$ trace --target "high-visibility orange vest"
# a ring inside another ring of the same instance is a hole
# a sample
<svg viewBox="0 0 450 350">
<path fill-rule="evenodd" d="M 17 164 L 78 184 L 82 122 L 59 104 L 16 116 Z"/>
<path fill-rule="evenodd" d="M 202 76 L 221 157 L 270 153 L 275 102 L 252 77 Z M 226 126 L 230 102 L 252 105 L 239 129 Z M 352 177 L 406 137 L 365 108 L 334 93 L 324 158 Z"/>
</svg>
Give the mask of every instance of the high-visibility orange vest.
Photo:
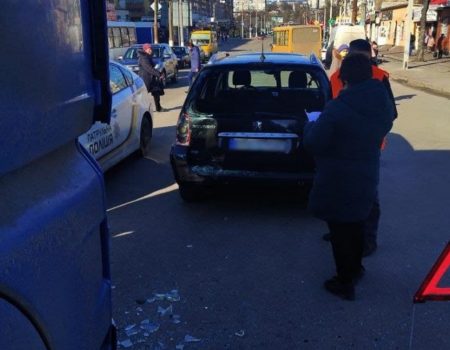
<svg viewBox="0 0 450 350">
<path fill-rule="evenodd" d="M 330 80 L 332 91 L 332 97 L 333 99 L 337 97 L 342 89 L 343 89 L 343 83 L 341 79 L 340 78 L 340 70 L 338 70 L 332 74 L 330 78 Z M 372 78 L 382 81 L 383 81 L 384 78 L 389 78 L 389 74 L 385 71 L 376 66 L 372 65 Z"/>
<path fill-rule="evenodd" d="M 335 99 L 343 88 L 343 83 L 341 79 L 340 78 L 340 70 L 338 70 L 332 74 L 330 78 L 330 82 L 332 90 L 332 98 Z M 383 81 L 384 78 L 389 78 L 389 74 L 385 71 L 381 69 L 376 66 L 372 65 L 372 78 L 379 80 L 379 81 Z M 383 150 L 386 146 L 387 140 L 386 142 L 386 137 L 384 137 L 381 146 L 381 150 Z"/>
</svg>

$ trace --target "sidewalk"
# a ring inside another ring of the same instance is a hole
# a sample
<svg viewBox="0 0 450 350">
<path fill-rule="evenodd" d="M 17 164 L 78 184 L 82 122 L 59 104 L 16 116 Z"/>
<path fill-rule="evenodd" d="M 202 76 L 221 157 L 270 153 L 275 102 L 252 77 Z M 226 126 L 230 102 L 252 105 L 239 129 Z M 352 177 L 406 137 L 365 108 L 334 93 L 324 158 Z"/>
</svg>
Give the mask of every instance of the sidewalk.
<svg viewBox="0 0 450 350">
<path fill-rule="evenodd" d="M 389 72 L 391 80 L 415 88 L 450 99 L 450 56 L 445 56 L 441 59 L 433 58 L 431 54 L 426 54 L 425 58 L 425 62 L 415 62 L 415 56 L 412 56 L 407 70 L 402 70 L 403 62 L 403 53 L 402 48 L 396 48 L 389 50 L 380 50 L 379 54 L 384 61 L 379 67 Z"/>
</svg>

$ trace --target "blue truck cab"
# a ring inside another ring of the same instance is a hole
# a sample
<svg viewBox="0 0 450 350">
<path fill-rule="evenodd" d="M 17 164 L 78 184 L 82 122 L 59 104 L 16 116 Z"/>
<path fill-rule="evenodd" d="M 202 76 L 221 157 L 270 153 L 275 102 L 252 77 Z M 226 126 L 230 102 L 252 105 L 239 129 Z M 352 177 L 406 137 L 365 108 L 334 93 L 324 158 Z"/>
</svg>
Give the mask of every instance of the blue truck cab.
<svg viewBox="0 0 450 350">
<path fill-rule="evenodd" d="M 1 15 L 3 26 L 2 43 L 7 52 L 0 60 L 2 85 L 0 91 L 0 349 L 48 349 L 116 349 L 116 343 L 111 314 L 111 281 L 109 265 L 109 237 L 106 219 L 105 194 L 103 175 L 96 163 L 78 143 L 77 138 L 89 129 L 94 121 L 108 122 L 111 104 L 109 85 L 105 0 L 63 0 L 43 1 L 27 0 L 19 1 L 8 0 L 3 4 Z"/>
</svg>

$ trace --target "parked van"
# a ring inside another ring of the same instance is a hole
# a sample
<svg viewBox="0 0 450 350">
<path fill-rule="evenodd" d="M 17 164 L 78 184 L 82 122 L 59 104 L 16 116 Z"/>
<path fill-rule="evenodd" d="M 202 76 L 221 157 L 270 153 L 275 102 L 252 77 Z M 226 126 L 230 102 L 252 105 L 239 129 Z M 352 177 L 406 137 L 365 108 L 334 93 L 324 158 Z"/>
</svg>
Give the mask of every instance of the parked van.
<svg viewBox="0 0 450 350">
<path fill-rule="evenodd" d="M 218 49 L 217 36 L 216 32 L 209 30 L 198 30 L 191 33 L 191 39 L 195 45 L 199 47 L 204 53 L 205 60 L 208 60 L 213 54 L 217 53 Z"/>
<path fill-rule="evenodd" d="M 7 35 L 2 35 L 2 44 L 8 48 L 8 55 L 1 58 L 2 84 L 0 99 L 0 245 L 0 350 L 26 349 L 33 350 L 113 350 L 117 348 L 116 332 L 112 322 L 111 281 L 109 259 L 109 233 L 106 212 L 105 189 L 102 172 L 97 163 L 79 143 L 77 138 L 89 129 L 94 122 L 110 123 L 111 102 L 105 1 L 59 0 L 46 1 L 6 1 L 1 18 L 8 18 Z M 24 48 L 33 54 L 32 62 L 23 65 Z"/>
<path fill-rule="evenodd" d="M 314 53 L 317 57 L 321 57 L 322 35 L 322 31 L 320 25 L 296 25 L 290 26 L 277 27 L 273 29 L 273 37 L 272 52 L 298 53 L 307 55 Z"/>
<path fill-rule="evenodd" d="M 350 42 L 357 39 L 366 39 L 365 28 L 359 25 L 354 26 L 352 25 L 339 25 L 332 28 L 328 41 L 326 55 L 324 63 L 325 67 L 329 68 L 332 62 L 333 54 L 333 49 L 337 49 L 343 44 L 349 45 Z"/>
</svg>

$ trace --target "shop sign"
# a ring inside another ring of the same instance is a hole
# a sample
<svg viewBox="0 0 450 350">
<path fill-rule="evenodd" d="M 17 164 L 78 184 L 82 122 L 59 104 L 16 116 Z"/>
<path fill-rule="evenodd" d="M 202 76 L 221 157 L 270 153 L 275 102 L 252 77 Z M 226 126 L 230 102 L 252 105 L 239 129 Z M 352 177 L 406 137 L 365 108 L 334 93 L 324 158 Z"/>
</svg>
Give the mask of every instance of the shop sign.
<svg viewBox="0 0 450 350">
<path fill-rule="evenodd" d="M 427 12 L 426 21 L 429 22 L 433 22 L 437 21 L 437 13 L 436 8 L 429 8 Z M 413 10 L 413 20 L 414 22 L 418 22 L 421 20 L 422 6 L 418 7 L 414 7 Z"/>
</svg>

